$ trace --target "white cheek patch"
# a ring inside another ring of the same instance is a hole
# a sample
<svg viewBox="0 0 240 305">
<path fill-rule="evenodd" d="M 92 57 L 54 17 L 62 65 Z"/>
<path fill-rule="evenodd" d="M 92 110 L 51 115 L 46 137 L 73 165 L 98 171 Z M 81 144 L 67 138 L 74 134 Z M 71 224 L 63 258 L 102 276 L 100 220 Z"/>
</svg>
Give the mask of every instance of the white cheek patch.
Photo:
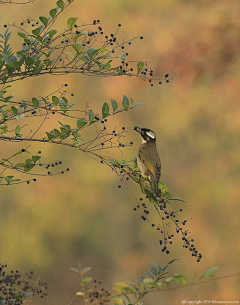
<svg viewBox="0 0 240 305">
<path fill-rule="evenodd" d="M 156 138 L 155 133 L 152 131 L 147 131 L 146 134 L 149 138 L 154 139 Z"/>
</svg>

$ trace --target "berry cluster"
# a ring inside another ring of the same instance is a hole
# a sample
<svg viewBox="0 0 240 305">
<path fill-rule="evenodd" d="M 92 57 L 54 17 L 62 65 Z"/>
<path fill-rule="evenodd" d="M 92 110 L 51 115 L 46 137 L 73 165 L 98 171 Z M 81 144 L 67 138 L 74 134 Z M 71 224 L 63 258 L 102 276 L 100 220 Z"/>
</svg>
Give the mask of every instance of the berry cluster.
<svg viewBox="0 0 240 305">
<path fill-rule="evenodd" d="M 20 274 L 18 270 L 14 271 L 6 272 L 7 264 L 0 264 L 0 304 L 8 304 L 19 305 L 25 302 L 31 298 L 35 295 L 39 295 L 42 298 L 47 295 L 46 290 L 47 292 L 47 284 L 41 282 L 37 280 L 33 280 L 33 272 L 30 272 L 30 274 Z"/>
<path fill-rule="evenodd" d="M 100 305 L 103 305 L 107 303 L 109 303 L 109 298 L 111 295 L 111 293 L 103 288 L 100 288 L 97 286 L 101 284 L 101 281 L 94 280 L 91 288 L 89 287 L 86 292 L 87 294 L 87 298 L 89 301 L 89 303 L 95 303 L 95 301 L 99 302 L 96 304 Z"/>
<path fill-rule="evenodd" d="M 190 235 L 189 231 L 183 228 L 186 224 L 188 220 L 180 220 L 178 216 L 179 212 L 182 212 L 182 209 L 175 210 L 169 211 L 168 208 L 169 204 L 167 203 L 165 199 L 160 199 L 159 204 L 154 206 L 158 213 L 160 217 L 160 224 L 155 224 L 150 222 L 149 217 L 150 212 L 145 203 L 142 203 L 133 209 L 134 211 L 138 210 L 142 211 L 141 219 L 150 223 L 152 227 L 156 228 L 163 236 L 163 238 L 159 240 L 159 243 L 162 247 L 162 252 L 169 254 L 170 252 L 168 247 L 173 243 L 172 241 L 175 235 L 168 232 L 168 228 L 170 227 L 170 222 L 174 223 L 175 228 L 175 232 L 181 234 L 183 242 L 183 247 L 189 249 L 193 256 L 197 258 L 197 262 L 200 262 L 202 256 L 201 252 L 200 254 L 193 243 L 194 239 Z M 140 198 L 141 203 L 144 199 Z M 148 196 L 145 197 L 148 198 Z"/>
</svg>

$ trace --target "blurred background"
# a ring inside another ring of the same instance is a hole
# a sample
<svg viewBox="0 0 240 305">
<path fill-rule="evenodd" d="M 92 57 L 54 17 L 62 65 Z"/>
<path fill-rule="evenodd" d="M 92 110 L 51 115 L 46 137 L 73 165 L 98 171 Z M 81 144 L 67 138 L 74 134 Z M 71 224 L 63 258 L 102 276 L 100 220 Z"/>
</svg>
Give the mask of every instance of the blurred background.
<svg viewBox="0 0 240 305">
<path fill-rule="evenodd" d="M 123 95 L 131 96 L 136 103 L 147 104 L 129 112 L 115 116 L 108 123 L 109 127 L 132 127 L 136 125 L 153 129 L 157 135 L 157 143 L 162 163 L 162 179 L 170 188 L 172 195 L 183 198 L 188 203 L 174 203 L 173 208 L 183 208 L 183 219 L 190 219 L 186 226 L 192 233 L 197 248 L 204 256 L 198 264 L 188 250 L 182 248 L 182 242 L 177 235 L 168 255 L 162 253 L 158 241 L 160 237 L 158 231 L 140 219 L 141 213 L 132 211 L 138 202 L 132 198 L 141 196 L 140 191 L 133 183 L 128 183 L 128 189 L 118 188 L 119 178 L 109 169 L 76 150 L 48 145 L 31 145 L 31 152 L 42 151 L 45 162 L 60 160 L 71 169 L 67 174 L 51 177 L 40 177 L 37 182 L 1 188 L 0 197 L 0 261 L 19 271 L 33 271 L 49 284 L 49 297 L 42 300 L 35 299 L 32 304 L 67 304 L 79 289 L 78 276 L 68 268 L 80 265 L 93 267 L 91 276 L 100 281 L 105 289 L 110 289 L 115 281 L 128 281 L 141 275 L 140 271 L 152 261 L 162 265 L 175 258 L 179 259 L 169 269 L 169 273 L 183 273 L 190 281 L 197 278 L 210 266 L 219 266 L 218 276 L 234 274 L 240 270 L 239 254 L 240 250 L 239 236 L 240 198 L 240 62 L 240 4 L 239 0 L 224 0 L 192 1 L 186 0 L 150 1 L 106 0 L 98 1 L 90 0 L 86 2 L 76 0 L 61 18 L 63 25 L 69 17 L 78 17 L 78 23 L 90 23 L 95 19 L 100 19 L 102 28 L 109 34 L 117 29 L 117 23 L 123 24 L 117 37 L 127 39 L 140 35 L 144 36 L 144 40 L 137 40 L 127 49 L 136 60 L 149 61 L 155 75 L 161 77 L 168 72 L 172 81 L 151 87 L 148 82 L 126 77 L 100 78 L 75 75 L 56 77 L 43 76 L 14 83 L 9 92 L 17 98 L 24 99 L 47 95 L 65 83 L 79 102 L 78 108 L 85 109 L 86 102 L 99 112 L 102 104 L 112 98 L 120 101 Z M 180 304 L 181 300 L 240 300 L 239 277 L 226 279 L 173 291 L 155 293 L 146 297 L 145 304 Z M 3 24 L 14 21 L 18 26 L 29 17 L 36 19 L 40 16 L 46 16 L 55 5 L 55 1 L 38 1 L 34 4 L 23 5 L 1 5 L 1 34 L 4 30 Z M 135 144 L 121 153 L 111 151 L 111 157 L 127 160 L 134 157 L 140 143 L 139 135 L 132 130 L 127 135 L 127 139 Z M 7 157 L 18 149 L 22 148 L 22 144 L 9 145 L 1 143 L 0 158 Z M 159 216 L 152 211 L 152 220 L 156 223 Z M 12 43 L 19 43 L 18 38 L 12 37 Z M 73 304 L 81 304 L 79 297 Z M 46 126 L 52 127 L 49 121 Z"/>
</svg>

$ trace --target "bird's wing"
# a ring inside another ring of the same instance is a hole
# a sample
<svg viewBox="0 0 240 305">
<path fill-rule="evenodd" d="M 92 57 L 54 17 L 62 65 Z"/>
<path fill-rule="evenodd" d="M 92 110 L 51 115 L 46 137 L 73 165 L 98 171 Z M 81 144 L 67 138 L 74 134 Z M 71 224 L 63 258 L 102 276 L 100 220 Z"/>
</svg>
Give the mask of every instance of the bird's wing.
<svg viewBox="0 0 240 305">
<path fill-rule="evenodd" d="M 156 176 L 156 169 L 155 165 L 151 162 L 146 160 L 144 156 L 140 151 L 139 153 L 139 157 L 140 159 L 146 167 L 151 173 L 155 178 Z"/>
</svg>

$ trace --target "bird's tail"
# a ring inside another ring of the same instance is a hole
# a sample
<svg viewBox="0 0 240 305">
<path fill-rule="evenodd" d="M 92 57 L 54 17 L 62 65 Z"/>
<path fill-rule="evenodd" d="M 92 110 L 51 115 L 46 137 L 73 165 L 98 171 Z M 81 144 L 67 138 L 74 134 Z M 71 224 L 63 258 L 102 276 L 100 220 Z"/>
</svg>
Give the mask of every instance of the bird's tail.
<svg viewBox="0 0 240 305">
<path fill-rule="evenodd" d="M 154 177 L 152 177 L 150 181 L 152 190 L 157 197 L 160 197 L 161 195 L 161 191 L 158 187 L 158 182 L 156 178 Z"/>
</svg>

